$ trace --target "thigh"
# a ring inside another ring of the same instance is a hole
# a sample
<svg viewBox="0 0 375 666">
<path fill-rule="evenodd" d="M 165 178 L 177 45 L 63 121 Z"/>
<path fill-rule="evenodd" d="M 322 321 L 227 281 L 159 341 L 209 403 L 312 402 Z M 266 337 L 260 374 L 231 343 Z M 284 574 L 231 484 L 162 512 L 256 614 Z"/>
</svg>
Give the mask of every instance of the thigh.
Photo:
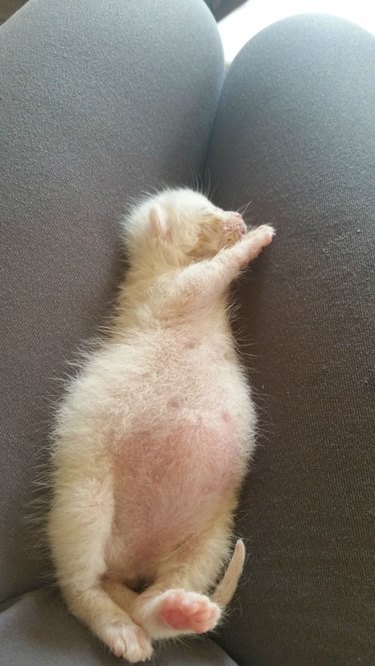
<svg viewBox="0 0 375 666">
<path fill-rule="evenodd" d="M 2 161 L 0 209 L 1 233 L 2 294 L 5 300 L 1 410 L 5 418 L 2 459 L 2 566 L 1 597 L 16 594 L 36 582 L 29 554 L 22 549 L 18 517 L 30 495 L 30 486 L 38 451 L 44 447 L 52 410 L 49 399 L 59 394 L 62 387 L 54 378 L 62 375 L 79 342 L 94 333 L 112 296 L 120 265 L 118 218 L 131 198 L 155 186 L 187 182 L 202 166 L 222 80 L 222 50 L 215 23 L 206 6 L 198 0 L 180 0 L 178 10 L 174 0 L 145 0 L 141 2 L 118 0 L 31 0 L 1 28 L 0 52 L 1 120 L 0 153 Z"/>
<path fill-rule="evenodd" d="M 260 413 L 260 446 L 243 495 L 240 528 L 249 538 L 248 578 L 241 591 L 242 614 L 233 615 L 224 631 L 223 644 L 241 664 L 345 664 L 358 660 L 369 666 L 375 650 L 371 628 L 374 592 L 372 563 L 374 494 L 374 333 L 375 97 L 375 37 L 346 22 L 322 16 L 306 16 L 285 20 L 260 33 L 243 49 L 229 71 L 222 94 L 211 142 L 208 162 L 217 203 L 231 209 L 250 202 L 248 217 L 253 224 L 272 223 L 278 232 L 270 249 L 261 256 L 238 290 L 242 311 L 237 333 L 241 342 L 254 344 L 243 348 Z"/>
</svg>

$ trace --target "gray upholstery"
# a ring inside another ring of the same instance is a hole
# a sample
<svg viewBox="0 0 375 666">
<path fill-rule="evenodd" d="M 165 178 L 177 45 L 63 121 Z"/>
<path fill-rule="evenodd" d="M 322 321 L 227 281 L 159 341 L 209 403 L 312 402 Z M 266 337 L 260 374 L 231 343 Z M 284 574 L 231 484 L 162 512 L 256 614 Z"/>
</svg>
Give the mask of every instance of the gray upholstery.
<svg viewBox="0 0 375 666">
<path fill-rule="evenodd" d="M 0 199 L 2 290 L 4 297 L 1 412 L 3 416 L 2 445 L 0 572 L 1 600 L 6 600 L 37 585 L 39 574 L 49 562 L 33 562 L 22 521 L 32 494 L 32 482 L 46 458 L 47 441 L 54 401 L 63 388 L 57 378 L 64 376 L 80 342 L 94 334 L 109 305 L 119 273 L 120 252 L 117 221 L 127 203 L 145 189 L 169 183 L 185 183 L 202 170 L 223 74 L 222 48 L 210 12 L 203 3 L 181 0 L 176 14 L 174 1 L 145 0 L 141 3 L 109 0 L 82 1 L 32 0 L 1 28 L 0 48 L 1 130 L 0 140 L 2 195 Z M 118 663 L 58 603 L 38 594 L 24 597 L 0 615 L 0 664 L 89 664 Z M 154 664 L 221 664 L 227 666 L 234 662 L 205 637 L 193 646 L 175 646 L 155 658 Z"/>
<path fill-rule="evenodd" d="M 0 600 L 36 585 L 36 570 L 20 541 L 23 531 L 17 522 L 30 496 L 35 465 L 44 462 L 53 401 L 63 388 L 58 379 L 68 371 L 66 361 L 73 359 L 78 344 L 95 333 L 112 296 L 119 270 L 118 218 L 131 198 L 156 185 L 187 182 L 202 169 L 223 74 L 222 48 L 209 8 L 199 1 L 180 0 L 178 13 L 173 0 L 144 0 L 140 3 L 117 0 L 31 0 L 1 28 L 0 53 L 1 126 L 0 155 L 6 157 L 1 176 L 3 193 L 0 198 L 2 287 L 5 301 L 1 411 L 4 417 L 1 485 Z"/>
<path fill-rule="evenodd" d="M 257 35 L 239 55 L 228 74 L 220 100 L 208 162 L 218 204 L 230 207 L 251 201 L 248 217 L 252 223 L 273 223 L 278 231 L 273 245 L 257 261 L 238 289 L 241 308 L 237 330 L 247 365 L 261 412 L 260 446 L 244 492 L 238 531 L 248 537 L 249 558 L 240 597 L 242 613 L 233 615 L 217 639 L 238 662 L 245 666 L 327 666 L 360 663 L 369 666 L 375 663 L 374 604 L 375 597 L 374 552 L 375 467 L 374 463 L 375 403 L 374 359 L 375 345 L 375 86 L 375 37 L 346 22 L 320 15 L 287 19 Z"/>
<path fill-rule="evenodd" d="M 32 0 L 0 29 L 0 154 L 2 158 L 0 207 L 3 320 L 1 375 L 1 432 L 0 539 L 0 664 L 118 664 L 66 610 L 57 597 L 42 590 L 27 593 L 41 584 L 23 538 L 22 516 L 27 509 L 37 464 L 45 462 L 53 404 L 62 392 L 61 379 L 81 342 L 94 334 L 108 312 L 121 268 L 117 219 L 130 198 L 154 186 L 188 182 L 207 165 L 217 203 L 233 208 L 250 200 L 249 221 L 274 223 L 279 231 L 275 241 L 236 289 L 241 306 L 237 332 L 261 414 L 261 444 L 243 494 L 237 530 L 248 540 L 248 566 L 226 625 L 213 636 L 225 652 L 206 638 L 157 651 L 154 665 L 230 666 L 233 658 L 240 666 L 331 666 L 374 663 L 372 613 L 375 594 L 372 565 L 374 496 L 374 278 L 375 142 L 375 38 L 351 25 L 326 17 L 301 17 L 281 22 L 258 35 L 245 47 L 229 71 L 218 104 L 223 68 L 221 46 L 212 16 L 201 0 L 173 0 Z"/>
<path fill-rule="evenodd" d="M 0 665 L 5 666 L 89 666 L 118 666 L 121 662 L 108 652 L 89 631 L 68 614 L 61 601 L 55 595 L 40 591 L 27 594 L 0 614 Z M 214 643 L 206 638 L 199 638 L 179 644 L 165 644 L 158 649 L 150 664 L 157 666 L 235 666 L 235 662 L 231 659 Z"/>
</svg>

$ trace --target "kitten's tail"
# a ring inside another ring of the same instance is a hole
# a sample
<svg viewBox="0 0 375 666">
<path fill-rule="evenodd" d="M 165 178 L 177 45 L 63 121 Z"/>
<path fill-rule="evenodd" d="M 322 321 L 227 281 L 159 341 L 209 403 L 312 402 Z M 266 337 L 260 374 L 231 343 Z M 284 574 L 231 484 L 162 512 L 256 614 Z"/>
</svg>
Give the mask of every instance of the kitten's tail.
<svg viewBox="0 0 375 666">
<path fill-rule="evenodd" d="M 240 538 L 237 542 L 230 561 L 222 579 L 217 586 L 210 598 L 214 602 L 223 610 L 229 603 L 234 595 L 238 585 L 239 579 L 243 570 L 246 552 L 243 541 Z"/>
</svg>

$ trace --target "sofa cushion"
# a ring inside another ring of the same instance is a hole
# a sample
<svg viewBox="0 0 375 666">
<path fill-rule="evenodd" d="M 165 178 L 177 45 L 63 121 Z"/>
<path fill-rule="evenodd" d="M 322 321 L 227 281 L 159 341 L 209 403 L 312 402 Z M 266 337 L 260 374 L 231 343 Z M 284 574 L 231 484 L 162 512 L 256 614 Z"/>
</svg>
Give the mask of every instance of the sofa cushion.
<svg viewBox="0 0 375 666">
<path fill-rule="evenodd" d="M 2 26 L 0 44 L 0 86 L 2 98 L 0 112 L 0 155 L 6 155 L 6 169 L 2 169 L 0 206 L 2 325 L 0 407 L 2 418 L 0 429 L 2 475 L 0 489 L 0 601 L 39 587 L 37 572 L 22 542 L 24 532 L 19 520 L 29 502 L 38 466 L 45 464 L 54 403 L 64 389 L 60 380 L 69 370 L 66 362 L 74 358 L 78 346 L 97 332 L 97 325 L 103 321 L 120 273 L 120 237 L 117 221 L 131 198 L 156 185 L 188 182 L 203 164 L 222 77 L 222 48 L 215 24 L 206 6 L 197 0 L 165 0 L 145 0 L 141 3 L 118 0 L 66 0 L 31 0 Z"/>
<path fill-rule="evenodd" d="M 113 666 L 122 663 L 116 658 L 81 624 L 68 612 L 59 596 L 55 593 L 40 590 L 23 595 L 0 613 L 0 663 L 18 666 L 77 666 Z M 179 644 L 168 643 L 156 648 L 152 662 L 156 666 L 235 666 L 235 662 L 208 637 L 198 637 Z"/>
</svg>

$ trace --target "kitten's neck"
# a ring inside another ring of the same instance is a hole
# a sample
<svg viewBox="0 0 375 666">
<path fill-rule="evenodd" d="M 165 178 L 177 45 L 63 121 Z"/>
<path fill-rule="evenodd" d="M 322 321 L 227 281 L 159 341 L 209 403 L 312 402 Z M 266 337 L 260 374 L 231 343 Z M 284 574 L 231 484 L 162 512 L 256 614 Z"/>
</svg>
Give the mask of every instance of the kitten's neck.
<svg viewBox="0 0 375 666">
<path fill-rule="evenodd" d="M 182 293 L 178 286 L 178 280 L 184 268 L 169 267 L 169 270 L 161 270 L 156 273 L 131 268 L 128 272 L 119 294 L 117 314 L 115 326 L 118 331 L 131 327 L 140 328 L 145 328 L 151 325 L 162 326 L 183 326 L 193 321 L 204 320 L 210 317 L 220 329 L 220 322 L 228 321 L 228 292 L 222 292 L 203 307 L 201 302 L 192 295 Z"/>
</svg>

